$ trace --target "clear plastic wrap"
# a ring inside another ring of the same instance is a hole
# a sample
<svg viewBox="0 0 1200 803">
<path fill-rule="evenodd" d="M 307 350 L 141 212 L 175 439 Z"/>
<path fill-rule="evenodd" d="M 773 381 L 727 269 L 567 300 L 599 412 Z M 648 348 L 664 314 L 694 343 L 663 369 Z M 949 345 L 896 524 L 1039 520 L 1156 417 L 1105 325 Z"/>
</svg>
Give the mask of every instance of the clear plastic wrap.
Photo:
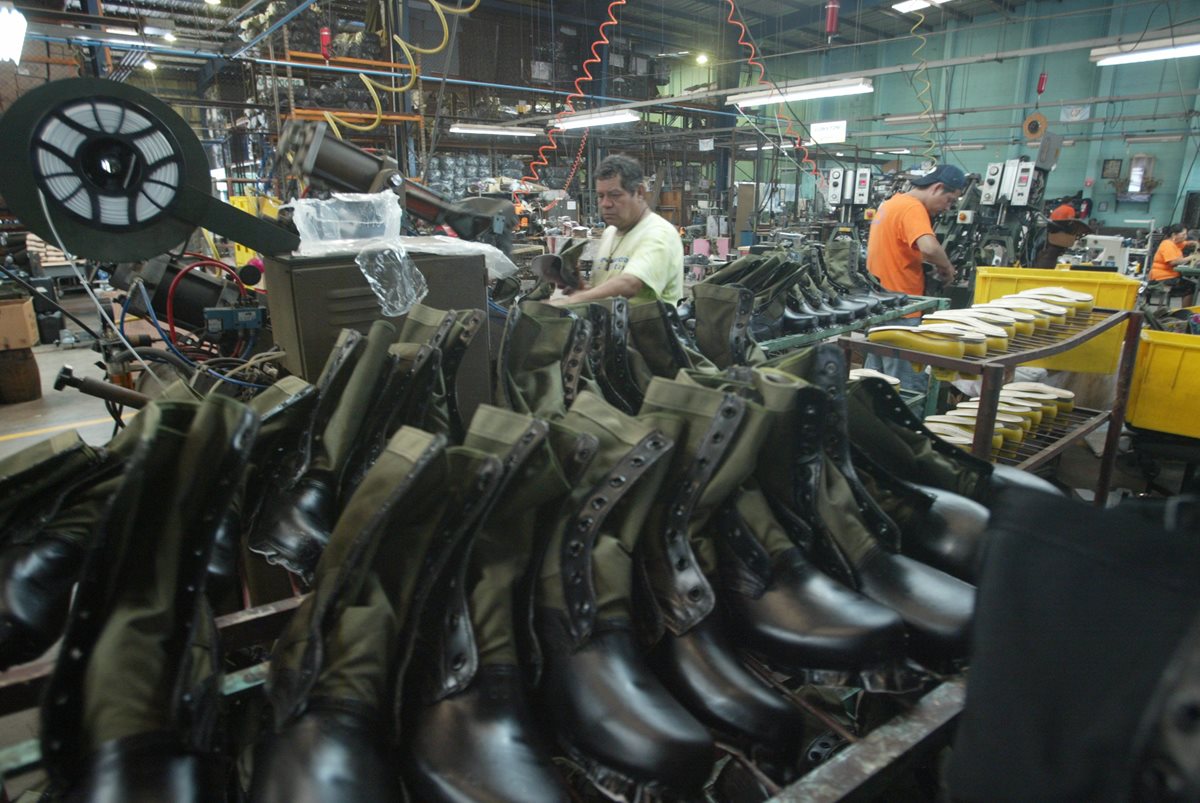
<svg viewBox="0 0 1200 803">
<path fill-rule="evenodd" d="M 335 194 L 328 200 L 300 199 L 293 202 L 294 218 L 300 237 L 299 254 L 306 256 L 355 255 L 355 261 L 379 301 L 382 313 L 390 318 L 406 314 L 413 305 L 423 299 L 428 291 L 426 279 L 408 256 L 402 236 L 403 210 L 395 194 L 390 191 L 375 194 Z"/>
<path fill-rule="evenodd" d="M 517 274 L 518 268 L 501 250 L 492 245 L 445 236 L 423 236 L 419 237 L 402 237 L 401 241 L 408 252 L 451 256 L 467 254 L 480 254 L 484 256 L 489 278 L 495 280 L 509 277 Z"/>
</svg>

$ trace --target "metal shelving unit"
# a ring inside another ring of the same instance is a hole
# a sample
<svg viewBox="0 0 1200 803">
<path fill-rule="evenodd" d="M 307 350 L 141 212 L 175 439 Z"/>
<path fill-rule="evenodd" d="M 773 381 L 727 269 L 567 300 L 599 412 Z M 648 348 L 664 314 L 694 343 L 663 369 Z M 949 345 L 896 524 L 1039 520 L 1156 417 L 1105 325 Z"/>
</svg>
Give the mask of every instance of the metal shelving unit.
<svg viewBox="0 0 1200 803">
<path fill-rule="evenodd" d="M 972 452 L 984 459 L 992 459 L 991 446 L 1001 387 L 1016 366 L 1065 352 L 1122 323 L 1127 323 L 1117 370 L 1117 385 L 1111 408 L 1106 411 L 1077 409 L 1048 431 L 1036 434 L 1012 454 L 997 454 L 997 461 L 1026 469 L 1036 468 L 1060 453 L 1070 444 L 1107 422 L 1109 426 L 1096 489 L 1096 505 L 1103 506 L 1106 502 L 1125 412 L 1143 317 L 1141 311 L 1098 309 L 1085 316 L 1079 316 L 1031 335 L 1019 335 L 1011 339 L 1009 352 L 978 357 L 952 358 L 868 341 L 865 337 L 841 337 L 838 342 L 845 350 L 899 358 L 983 377 L 978 420 L 982 424 L 975 429 Z"/>
</svg>

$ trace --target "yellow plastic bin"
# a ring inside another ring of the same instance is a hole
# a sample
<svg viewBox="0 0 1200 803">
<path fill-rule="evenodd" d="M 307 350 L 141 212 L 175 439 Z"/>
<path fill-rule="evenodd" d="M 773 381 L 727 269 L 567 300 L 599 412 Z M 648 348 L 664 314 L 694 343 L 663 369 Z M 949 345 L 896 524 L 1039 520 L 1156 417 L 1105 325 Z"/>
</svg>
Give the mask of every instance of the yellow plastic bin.
<svg viewBox="0 0 1200 803">
<path fill-rule="evenodd" d="M 1112 273 L 1089 271 L 1073 271 L 982 266 L 977 268 L 974 302 L 980 303 L 1022 291 L 1047 286 L 1058 286 L 1094 295 L 1095 307 L 1111 309 L 1133 309 L 1141 283 L 1136 279 Z M 1032 361 L 1029 365 L 1055 370 L 1108 374 L 1116 371 L 1126 327 L 1122 323 L 1069 351 L 1045 359 Z"/>
<path fill-rule="evenodd" d="M 1196 415 L 1197 401 L 1200 397 L 1200 336 L 1196 335 L 1143 330 L 1134 372 L 1127 411 L 1127 420 L 1136 427 L 1193 438 L 1200 438 L 1200 416 Z"/>
</svg>

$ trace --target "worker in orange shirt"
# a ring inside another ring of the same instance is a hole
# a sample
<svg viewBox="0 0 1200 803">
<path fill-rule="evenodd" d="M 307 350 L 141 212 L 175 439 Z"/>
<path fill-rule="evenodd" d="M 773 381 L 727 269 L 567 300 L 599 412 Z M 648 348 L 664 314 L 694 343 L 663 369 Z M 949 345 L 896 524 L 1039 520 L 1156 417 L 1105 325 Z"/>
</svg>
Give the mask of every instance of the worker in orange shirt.
<svg viewBox="0 0 1200 803">
<path fill-rule="evenodd" d="M 1059 257 L 1066 251 L 1066 247 L 1053 244 L 1049 241 L 1048 234 L 1055 228 L 1052 224 L 1047 231 L 1047 241 L 1034 258 L 1031 267 L 1038 268 L 1053 269 L 1056 265 Z M 1064 202 L 1050 212 L 1049 220 L 1053 222 L 1072 220 L 1076 218 L 1076 209 L 1069 203 Z"/>
<path fill-rule="evenodd" d="M 1173 224 L 1163 229 L 1163 238 L 1156 249 L 1149 277 L 1149 281 L 1164 282 L 1173 288 L 1172 295 L 1183 295 L 1187 297 L 1183 306 L 1190 306 L 1195 287 L 1194 283 L 1182 277 L 1176 269 L 1182 265 L 1194 264 L 1194 257 L 1184 257 L 1182 249 L 1188 242 L 1186 228 L 1180 224 Z"/>
<path fill-rule="evenodd" d="M 911 181 L 912 188 L 885 201 L 871 220 L 867 251 L 867 267 L 887 290 L 915 295 L 925 295 L 924 262 L 932 263 L 937 279 L 944 283 L 954 279 L 955 269 L 932 229 L 932 218 L 947 210 L 958 200 L 967 183 L 966 174 L 955 165 L 941 164 L 928 173 Z M 924 391 L 928 381 L 925 375 L 914 372 L 909 361 L 868 354 L 865 365 L 900 379 L 902 388 Z M 920 322 L 920 312 L 890 323 L 917 326 Z"/>
</svg>

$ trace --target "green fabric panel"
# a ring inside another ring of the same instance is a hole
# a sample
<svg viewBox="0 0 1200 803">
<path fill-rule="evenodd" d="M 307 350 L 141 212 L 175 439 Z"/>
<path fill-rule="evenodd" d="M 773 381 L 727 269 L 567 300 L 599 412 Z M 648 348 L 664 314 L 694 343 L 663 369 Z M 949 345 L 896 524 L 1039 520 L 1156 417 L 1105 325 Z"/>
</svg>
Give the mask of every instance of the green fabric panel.
<svg viewBox="0 0 1200 803">
<path fill-rule="evenodd" d="M 866 557 L 879 547 L 869 529 L 859 514 L 858 504 L 848 483 L 829 458 L 823 456 L 822 482 L 817 494 L 816 506 L 818 514 L 840 549 L 852 566 L 858 567 Z"/>
<path fill-rule="evenodd" d="M 368 572 L 358 603 L 345 607 L 325 635 L 325 663 L 313 691 L 313 696 L 355 701 L 374 706 L 382 706 L 387 699 L 390 671 L 396 643 L 397 623 L 393 609 L 377 577 Z"/>
<path fill-rule="evenodd" d="M 69 430 L 29 446 L 0 460 L 0 528 L 14 517 L 19 518 L 28 513 L 24 508 L 24 503 L 42 493 L 49 493 L 82 477 L 86 471 L 95 466 L 101 461 L 103 453 L 85 444 L 75 430 Z"/>
<path fill-rule="evenodd" d="M 748 254 L 735 260 L 706 278 L 703 283 L 716 284 L 725 284 L 736 282 L 747 273 L 754 269 L 764 261 L 764 257 L 760 255 Z"/>
<path fill-rule="evenodd" d="M 516 665 L 520 663 L 515 645 L 514 590 L 525 569 L 528 553 L 517 554 L 501 532 L 490 531 L 477 536 L 472 555 L 471 593 L 469 601 L 470 617 L 481 665 L 505 664 Z"/>
<path fill-rule="evenodd" d="M 696 339 L 700 351 L 720 369 L 728 368 L 733 362 L 730 340 L 736 314 L 738 292 L 735 288 L 719 285 L 701 283 L 693 286 L 693 293 L 695 301 Z"/>
<path fill-rule="evenodd" d="M 436 332 L 447 314 L 447 310 L 441 310 L 418 303 L 412 306 L 402 323 L 398 338 L 399 341 L 423 344 L 428 343 L 430 339 Z"/>
<path fill-rule="evenodd" d="M 521 302 L 522 315 L 514 330 L 510 331 L 509 356 L 509 379 L 515 391 L 514 404 L 518 404 L 521 412 L 529 412 L 543 418 L 556 418 L 562 416 L 565 410 L 561 360 L 570 347 L 571 332 L 574 324 L 571 318 L 563 316 L 562 311 L 536 302 Z"/>
<path fill-rule="evenodd" d="M 766 498 L 760 489 L 752 482 L 746 485 L 738 495 L 735 503 L 737 511 L 749 527 L 752 534 L 769 555 L 773 557 L 795 546 L 776 518 Z"/>
<path fill-rule="evenodd" d="M 173 593 L 162 584 L 137 596 L 127 595 L 124 605 L 111 614 L 89 660 L 83 689 L 84 703 L 83 724 L 86 746 L 93 749 L 110 740 L 168 728 L 170 724 L 168 713 L 174 678 L 167 676 L 164 644 L 172 626 L 171 610 Z M 144 565 L 151 566 L 156 561 L 143 561 Z"/>
<path fill-rule="evenodd" d="M 249 407 L 261 416 L 310 387 L 309 383 L 297 376 L 292 375 L 278 380 L 247 403 Z"/>
<path fill-rule="evenodd" d="M 87 542 L 103 515 L 110 498 L 118 489 L 122 481 L 121 477 L 117 476 L 94 485 L 78 494 L 73 500 L 69 500 L 62 508 L 43 528 L 43 532 L 65 538 L 73 543 L 81 545 Z"/>
<path fill-rule="evenodd" d="M 367 337 L 366 347 L 354 369 L 332 415 L 321 436 L 321 448 L 313 462 L 313 470 L 340 471 L 343 467 L 371 404 L 378 381 L 381 376 L 389 345 L 396 339 L 396 328 L 384 320 L 373 321 Z"/>
</svg>

